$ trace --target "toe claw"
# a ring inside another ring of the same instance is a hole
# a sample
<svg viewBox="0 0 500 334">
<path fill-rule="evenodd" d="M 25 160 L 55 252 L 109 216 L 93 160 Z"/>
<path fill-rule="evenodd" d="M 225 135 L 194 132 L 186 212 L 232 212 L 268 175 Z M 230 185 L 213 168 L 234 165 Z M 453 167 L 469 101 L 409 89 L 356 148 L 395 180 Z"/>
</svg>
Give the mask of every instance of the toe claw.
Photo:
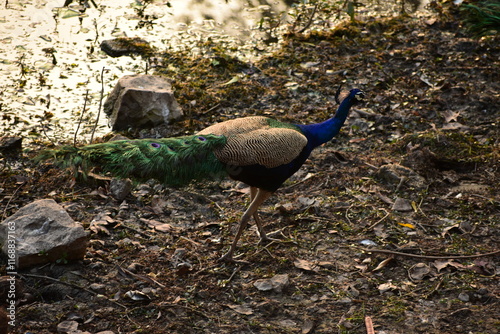
<svg viewBox="0 0 500 334">
<path fill-rule="evenodd" d="M 250 262 L 242 260 L 237 260 L 233 258 L 232 254 L 231 254 L 228 252 L 220 258 L 219 259 L 218 261 L 221 262 L 227 263 L 244 264 L 250 264 Z"/>
</svg>

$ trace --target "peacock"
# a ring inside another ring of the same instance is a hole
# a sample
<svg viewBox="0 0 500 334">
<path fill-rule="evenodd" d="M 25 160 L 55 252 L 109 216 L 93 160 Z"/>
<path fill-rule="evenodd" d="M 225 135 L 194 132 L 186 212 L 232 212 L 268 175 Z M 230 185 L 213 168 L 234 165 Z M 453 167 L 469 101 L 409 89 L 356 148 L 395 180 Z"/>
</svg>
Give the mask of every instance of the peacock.
<svg viewBox="0 0 500 334">
<path fill-rule="evenodd" d="M 156 139 L 121 140 L 89 145 L 81 147 L 67 146 L 43 151 L 36 159 L 39 161 L 52 160 L 57 167 L 81 169 L 85 174 L 94 166 L 119 177 L 130 177 L 137 180 L 157 179 L 165 185 L 179 187 L 191 182 L 228 176 L 250 186 L 250 203 L 240 220 L 237 232 L 227 252 L 219 260 L 237 262 L 233 257 L 239 239 L 252 216 L 255 221 L 259 235 L 262 241 L 272 240 L 265 232 L 257 211 L 261 204 L 267 199 L 291 176 L 303 165 L 313 149 L 330 140 L 338 134 L 345 121 L 352 106 L 363 99 L 364 93 L 358 89 L 352 89 L 342 101 L 333 117 L 321 123 L 305 125 L 290 124 L 262 116 L 255 116 L 233 119 L 212 125 L 194 135 Z"/>
<path fill-rule="evenodd" d="M 461 8 L 462 14 L 468 30 L 473 36 L 478 38 L 483 36 L 499 34 L 500 32 L 500 3 L 496 0 L 487 0 L 478 2 L 475 4 L 467 4 Z"/>
</svg>

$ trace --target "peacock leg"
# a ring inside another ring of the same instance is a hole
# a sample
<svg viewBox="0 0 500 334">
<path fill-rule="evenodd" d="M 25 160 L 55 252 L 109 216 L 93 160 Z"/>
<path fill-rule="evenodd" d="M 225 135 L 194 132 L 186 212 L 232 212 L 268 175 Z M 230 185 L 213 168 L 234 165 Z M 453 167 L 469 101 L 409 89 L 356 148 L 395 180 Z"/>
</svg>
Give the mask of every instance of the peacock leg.
<svg viewBox="0 0 500 334">
<path fill-rule="evenodd" d="M 266 191 L 259 189 L 253 196 L 251 195 L 252 200 L 249 206 L 241 218 L 237 232 L 231 245 L 229 251 L 225 255 L 220 258 L 220 261 L 229 262 L 234 262 L 233 255 L 237 245 L 239 239 L 242 233 L 245 229 L 247 225 L 249 220 L 257 211 L 260 205 L 268 198 L 272 195 L 272 192 Z"/>
<path fill-rule="evenodd" d="M 270 238 L 266 233 L 264 230 L 262 222 L 258 214 L 258 210 L 254 212 L 253 217 L 256 223 L 259 235 L 261 240 L 260 242 L 263 242 L 276 241 L 276 239 Z M 260 191 L 265 191 L 255 187 L 251 187 L 250 190 L 250 195 L 252 201 Z"/>
</svg>

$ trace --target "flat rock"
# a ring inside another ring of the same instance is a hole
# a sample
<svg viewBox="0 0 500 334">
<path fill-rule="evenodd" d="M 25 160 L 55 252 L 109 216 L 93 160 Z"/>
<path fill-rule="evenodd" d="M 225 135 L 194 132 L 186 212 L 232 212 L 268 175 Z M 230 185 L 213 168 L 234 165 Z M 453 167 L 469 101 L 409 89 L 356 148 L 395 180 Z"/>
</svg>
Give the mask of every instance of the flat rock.
<svg viewBox="0 0 500 334">
<path fill-rule="evenodd" d="M 169 123 L 173 120 L 180 118 L 183 113 L 174 96 L 170 81 L 166 78 L 160 76 L 148 75 L 128 75 L 119 79 L 113 90 L 107 99 L 104 104 L 104 111 L 110 118 L 110 125 L 114 131 L 120 131 L 130 129 L 145 128 L 149 128 Z"/>
<path fill-rule="evenodd" d="M 63 208 L 52 199 L 45 199 L 35 201 L 23 207 L 0 224 L 0 244 L 9 261 L 8 269 L 14 259 L 18 269 L 39 265 L 60 260 L 72 260 L 83 259 L 86 251 L 87 241 L 87 235 L 82 226 L 73 220 Z"/>
<path fill-rule="evenodd" d="M 254 282 L 254 285 L 258 290 L 263 291 L 269 291 L 271 290 L 277 293 L 281 293 L 289 284 L 289 275 L 287 274 L 278 274 L 280 275 L 276 275 L 271 278 L 267 279 L 260 279 Z"/>
<path fill-rule="evenodd" d="M 120 201 L 124 199 L 130 193 L 133 188 L 132 180 L 128 179 L 124 179 L 112 178 L 110 182 L 110 187 L 109 187 L 111 195 L 116 199 Z"/>
<path fill-rule="evenodd" d="M 135 37 L 122 37 L 103 41 L 100 46 L 102 51 L 112 57 L 118 57 L 126 55 L 143 54 L 151 54 L 154 50 L 147 41 L 141 38 Z"/>
<path fill-rule="evenodd" d="M 22 138 L 20 137 L 14 137 L 6 136 L 4 137 L 0 137 L 0 153 L 9 154 L 15 154 L 19 153 L 22 149 Z"/>
<path fill-rule="evenodd" d="M 406 212 L 413 211 L 413 208 L 410 201 L 406 199 L 398 197 L 394 202 L 392 209 L 392 210 L 402 212 Z"/>
</svg>

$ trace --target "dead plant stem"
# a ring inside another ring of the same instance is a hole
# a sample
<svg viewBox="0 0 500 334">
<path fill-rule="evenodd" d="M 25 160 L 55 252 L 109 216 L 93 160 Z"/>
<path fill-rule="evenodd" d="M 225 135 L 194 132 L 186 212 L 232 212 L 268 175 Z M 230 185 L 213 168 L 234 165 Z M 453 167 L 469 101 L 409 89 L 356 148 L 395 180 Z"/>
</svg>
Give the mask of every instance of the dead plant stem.
<svg viewBox="0 0 500 334">
<path fill-rule="evenodd" d="M 78 134 L 85 112 L 87 103 L 89 90 L 87 88 L 86 93 L 84 99 L 84 103 L 79 122 L 78 123 L 77 128 L 74 135 L 73 146 L 76 147 L 77 134 Z M 87 86 L 89 82 L 89 80 L 88 79 L 87 82 Z"/>
<path fill-rule="evenodd" d="M 388 250 L 374 249 L 368 249 L 364 248 L 352 247 L 361 250 L 365 252 L 377 253 L 408 257 L 423 259 L 435 260 L 450 259 L 471 259 L 475 258 L 491 256 L 495 255 L 500 254 L 500 250 L 495 251 L 488 253 L 479 254 L 473 255 L 450 255 L 432 256 L 415 254 L 411 254 L 407 253 Z"/>
<path fill-rule="evenodd" d="M 95 296 L 99 294 L 95 292 L 84 287 L 79 286 L 79 285 L 59 280 L 60 279 L 53 278 L 48 276 L 33 274 L 19 274 L 17 275 L 21 277 L 24 276 L 34 278 L 43 279 L 68 286 L 70 287 L 79 289 L 89 293 Z M 106 298 L 104 298 L 108 301 L 112 303 L 125 309 L 127 309 L 128 308 L 124 305 L 110 299 Z"/>
<path fill-rule="evenodd" d="M 105 67 L 103 67 L 101 73 L 101 91 L 99 105 L 97 116 L 95 121 L 90 140 L 90 144 L 92 144 L 94 137 L 95 132 L 99 121 L 102 107 L 102 103 L 104 94 L 104 75 Z"/>
</svg>

